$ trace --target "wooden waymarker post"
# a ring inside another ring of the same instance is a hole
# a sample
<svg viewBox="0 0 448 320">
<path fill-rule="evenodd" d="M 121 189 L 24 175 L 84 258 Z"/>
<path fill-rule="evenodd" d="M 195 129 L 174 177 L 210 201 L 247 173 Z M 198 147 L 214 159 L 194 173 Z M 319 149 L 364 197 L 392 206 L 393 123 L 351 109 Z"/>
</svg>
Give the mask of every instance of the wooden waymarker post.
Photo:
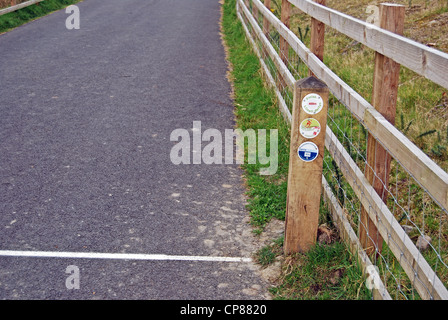
<svg viewBox="0 0 448 320">
<path fill-rule="evenodd" d="M 329 91 L 327 86 L 312 75 L 295 83 L 292 117 L 287 199 L 284 250 L 285 254 L 300 252 L 305 252 L 316 242 L 322 182 L 323 159 L 324 153 Z"/>
</svg>

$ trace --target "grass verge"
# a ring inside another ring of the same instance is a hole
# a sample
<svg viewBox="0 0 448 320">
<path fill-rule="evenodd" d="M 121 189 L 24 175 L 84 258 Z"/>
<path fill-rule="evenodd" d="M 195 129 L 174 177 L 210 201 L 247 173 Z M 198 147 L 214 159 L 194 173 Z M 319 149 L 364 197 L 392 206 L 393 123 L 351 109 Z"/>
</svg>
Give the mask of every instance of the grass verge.
<svg viewBox="0 0 448 320">
<path fill-rule="evenodd" d="M 279 138 L 278 151 L 278 171 L 272 176 L 263 176 L 259 174 L 260 164 L 243 164 L 247 186 L 248 206 L 255 232 L 259 234 L 271 219 L 285 219 L 290 133 L 288 124 L 284 120 L 278 108 L 274 92 L 265 85 L 258 58 L 252 51 L 241 24 L 236 15 L 235 0 L 224 0 L 222 4 L 222 25 L 223 37 L 226 47 L 228 60 L 231 66 L 229 74 L 229 79 L 233 86 L 233 94 L 237 127 L 243 130 L 252 129 L 277 129 Z M 275 299 L 370 299 L 371 295 L 364 285 L 361 269 L 344 244 L 338 241 L 333 241 L 328 244 L 318 244 L 309 253 L 286 256 L 281 281 L 270 290 Z M 259 250 L 254 256 L 262 267 L 267 267 L 276 261 L 277 257 L 282 256 L 283 238 L 273 239 L 272 244 Z M 320 223 L 331 223 L 328 219 L 329 214 L 324 207 L 321 213 Z"/>
<path fill-rule="evenodd" d="M 73 4 L 80 2 L 80 0 L 46 0 L 41 2 L 21 9 L 4 15 L 0 16 L 0 33 L 3 33 L 36 19 L 46 15 L 50 13 L 61 9 Z"/>
<path fill-rule="evenodd" d="M 223 17 L 222 25 L 224 33 L 224 40 L 227 45 L 228 59 L 232 67 L 229 77 L 233 87 L 233 97 L 235 104 L 235 111 L 237 127 L 244 131 L 248 129 L 266 129 L 268 133 L 270 129 L 277 129 L 279 138 L 278 149 L 278 171 L 272 176 L 263 176 L 259 174 L 261 164 L 244 164 L 245 175 L 249 199 L 249 206 L 253 225 L 261 228 L 273 218 L 284 220 L 286 197 L 286 191 L 289 155 L 289 128 L 281 116 L 277 106 L 275 94 L 265 86 L 260 69 L 260 65 L 257 56 L 253 54 L 245 37 L 244 31 L 236 15 L 235 0 L 226 1 L 223 5 Z"/>
<path fill-rule="evenodd" d="M 276 299 L 280 300 L 360 300 L 371 299 L 371 294 L 360 275 L 359 267 L 342 242 L 335 242 L 331 244 L 318 244 L 305 254 L 296 254 L 289 256 L 285 259 L 282 277 L 280 282 L 277 286 L 272 288 L 271 292 Z M 273 262 L 276 256 L 282 251 L 282 238 L 273 241 L 272 245 L 262 248 L 257 254 L 258 261 L 263 265 L 267 265 Z"/>
</svg>

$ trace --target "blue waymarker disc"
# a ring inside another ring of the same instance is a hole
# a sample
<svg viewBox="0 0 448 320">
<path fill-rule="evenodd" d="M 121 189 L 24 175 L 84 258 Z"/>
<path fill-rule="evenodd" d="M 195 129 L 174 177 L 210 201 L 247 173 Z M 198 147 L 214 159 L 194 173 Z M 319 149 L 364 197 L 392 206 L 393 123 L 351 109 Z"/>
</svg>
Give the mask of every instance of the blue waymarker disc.
<svg viewBox="0 0 448 320">
<path fill-rule="evenodd" d="M 311 142 L 304 142 L 299 146 L 298 151 L 298 155 L 300 159 L 306 162 L 310 162 L 316 159 L 319 153 L 319 149 L 318 149 L 317 145 Z"/>
</svg>

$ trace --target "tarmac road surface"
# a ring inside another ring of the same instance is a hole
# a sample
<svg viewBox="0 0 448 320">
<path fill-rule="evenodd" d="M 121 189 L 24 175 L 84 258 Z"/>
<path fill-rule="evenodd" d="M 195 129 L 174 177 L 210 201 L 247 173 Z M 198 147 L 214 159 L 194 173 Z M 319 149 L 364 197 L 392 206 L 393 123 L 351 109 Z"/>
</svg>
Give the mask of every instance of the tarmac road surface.
<svg viewBox="0 0 448 320">
<path fill-rule="evenodd" d="M 170 152 L 176 142 L 170 141 L 170 135 L 176 128 L 184 128 L 193 134 L 193 121 L 200 121 L 202 130 L 215 128 L 223 132 L 234 127 L 233 105 L 229 94 L 231 89 L 226 77 L 227 66 L 219 32 L 220 5 L 217 0 L 86 0 L 77 4 L 80 11 L 80 29 L 67 30 L 65 23 L 69 14 L 62 10 L 17 28 L 0 36 L 0 299 L 266 299 L 268 285 L 259 275 L 258 268 L 250 259 L 254 247 L 245 204 L 243 183 L 238 165 L 174 165 L 170 159 Z"/>
</svg>

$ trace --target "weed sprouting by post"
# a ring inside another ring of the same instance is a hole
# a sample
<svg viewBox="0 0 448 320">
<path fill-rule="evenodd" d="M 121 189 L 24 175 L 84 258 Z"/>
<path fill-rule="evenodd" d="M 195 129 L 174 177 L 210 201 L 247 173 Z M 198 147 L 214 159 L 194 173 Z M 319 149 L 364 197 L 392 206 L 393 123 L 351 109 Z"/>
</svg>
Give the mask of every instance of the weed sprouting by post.
<svg viewBox="0 0 448 320">
<path fill-rule="evenodd" d="M 260 249 L 255 253 L 255 260 L 263 267 L 269 266 L 270 265 L 275 262 L 277 257 L 281 256 L 283 253 L 283 248 L 282 250 L 284 240 L 283 236 L 276 239 L 274 239 L 270 245 L 267 245 Z"/>
<path fill-rule="evenodd" d="M 297 254 L 289 257 L 285 262 L 286 268 L 284 277 L 282 283 L 278 286 L 270 290 L 276 299 L 319 300 L 367 300 L 372 298 L 371 294 L 365 285 L 359 266 L 354 258 L 342 243 L 336 243 L 331 245 L 326 245 L 318 244 L 306 254 Z"/>
<path fill-rule="evenodd" d="M 298 27 L 299 37 L 302 42 L 305 42 L 305 40 L 307 36 L 309 31 L 310 31 L 310 29 L 309 25 L 306 25 L 304 33 L 302 32 L 302 28 L 300 26 Z"/>
</svg>

